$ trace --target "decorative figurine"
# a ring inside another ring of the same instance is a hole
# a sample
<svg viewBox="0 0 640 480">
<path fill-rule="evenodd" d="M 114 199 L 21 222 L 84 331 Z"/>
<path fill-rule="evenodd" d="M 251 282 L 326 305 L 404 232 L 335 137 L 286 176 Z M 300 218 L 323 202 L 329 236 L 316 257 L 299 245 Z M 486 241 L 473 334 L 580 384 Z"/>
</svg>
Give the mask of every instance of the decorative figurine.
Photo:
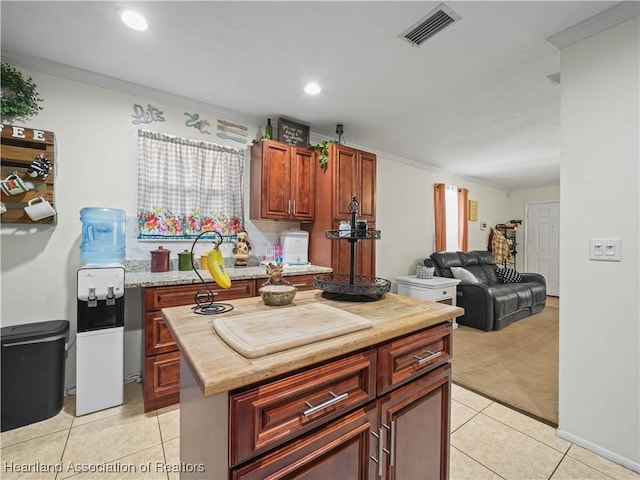
<svg viewBox="0 0 640 480">
<path fill-rule="evenodd" d="M 236 244 L 233 249 L 233 253 L 235 258 L 235 266 L 247 266 L 247 261 L 250 253 L 252 249 L 250 244 L 248 240 L 248 234 L 246 231 L 242 231 L 237 234 Z"/>
<path fill-rule="evenodd" d="M 291 285 L 288 281 L 283 278 L 283 274 L 284 266 L 282 263 L 275 264 L 270 262 L 266 267 L 266 272 L 269 277 L 267 281 L 262 284 L 262 286 L 275 285 Z"/>
</svg>

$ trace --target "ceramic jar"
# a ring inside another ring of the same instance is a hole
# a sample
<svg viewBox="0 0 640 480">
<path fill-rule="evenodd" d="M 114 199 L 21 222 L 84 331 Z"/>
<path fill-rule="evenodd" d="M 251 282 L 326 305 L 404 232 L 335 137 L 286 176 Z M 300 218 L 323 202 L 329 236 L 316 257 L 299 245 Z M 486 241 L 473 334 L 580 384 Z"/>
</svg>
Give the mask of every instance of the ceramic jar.
<svg viewBox="0 0 640 480">
<path fill-rule="evenodd" d="M 160 245 L 157 250 L 151 251 L 151 261 L 150 268 L 151 272 L 165 272 L 169 271 L 170 267 L 170 250 L 165 249 Z"/>
<path fill-rule="evenodd" d="M 192 260 L 193 256 L 190 251 L 185 249 L 183 252 L 178 253 L 178 270 L 183 271 L 189 271 L 193 269 L 192 264 Z"/>
</svg>

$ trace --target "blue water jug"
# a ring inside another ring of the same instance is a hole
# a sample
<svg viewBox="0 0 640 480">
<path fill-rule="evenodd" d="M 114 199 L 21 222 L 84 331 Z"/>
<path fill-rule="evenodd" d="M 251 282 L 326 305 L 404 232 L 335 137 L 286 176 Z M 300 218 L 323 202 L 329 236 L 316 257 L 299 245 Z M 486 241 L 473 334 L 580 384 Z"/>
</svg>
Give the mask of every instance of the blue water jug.
<svg viewBox="0 0 640 480">
<path fill-rule="evenodd" d="M 80 214 L 80 219 L 82 223 L 82 239 L 80 250 L 82 260 L 88 264 L 99 264 L 124 263 L 126 247 L 125 227 L 126 215 L 124 210 L 115 209 L 90 207 L 81 209 Z"/>
</svg>

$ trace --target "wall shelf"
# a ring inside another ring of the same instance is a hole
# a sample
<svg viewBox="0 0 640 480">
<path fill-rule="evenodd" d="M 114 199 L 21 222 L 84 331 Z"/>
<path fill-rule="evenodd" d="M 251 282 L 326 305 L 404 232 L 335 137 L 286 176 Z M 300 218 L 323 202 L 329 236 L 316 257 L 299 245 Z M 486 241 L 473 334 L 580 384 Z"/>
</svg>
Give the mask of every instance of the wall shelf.
<svg viewBox="0 0 640 480">
<path fill-rule="evenodd" d="M 34 183 L 34 188 L 26 192 L 15 195 L 7 195 L 2 191 L 1 200 L 7 210 L 0 217 L 2 224 L 57 224 L 57 215 L 51 216 L 38 221 L 32 221 L 23 209 L 30 200 L 41 196 L 46 200 L 56 209 L 54 195 L 54 187 L 56 170 L 55 159 L 55 138 L 53 132 L 42 130 L 4 124 L 0 125 L 1 133 L 1 155 L 0 180 L 3 180 L 16 171 L 23 181 Z M 29 176 L 27 171 L 32 162 L 38 155 L 42 155 L 48 160 L 52 167 L 49 175 L 44 179 Z"/>
</svg>

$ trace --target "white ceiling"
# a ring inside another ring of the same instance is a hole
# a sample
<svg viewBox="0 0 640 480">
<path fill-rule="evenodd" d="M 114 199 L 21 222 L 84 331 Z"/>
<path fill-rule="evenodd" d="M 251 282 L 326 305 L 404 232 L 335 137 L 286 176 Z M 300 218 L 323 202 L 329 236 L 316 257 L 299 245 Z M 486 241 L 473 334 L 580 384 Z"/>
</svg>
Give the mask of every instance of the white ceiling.
<svg viewBox="0 0 640 480">
<path fill-rule="evenodd" d="M 258 125 L 281 116 L 308 123 L 312 132 L 334 139 L 336 123 L 343 123 L 346 143 L 389 154 L 390 158 L 435 169 L 443 169 L 478 182 L 510 190 L 559 184 L 560 140 L 560 86 L 554 86 L 546 76 L 560 72 L 560 51 L 544 39 L 617 4 L 604 1 L 494 1 L 445 2 L 463 18 L 416 49 L 398 36 L 440 3 L 427 1 L 219 2 L 13 2 L 1 1 L 1 44 L 3 61 L 10 60 L 19 65 L 65 65 L 232 110 Z M 150 26 L 147 32 L 136 32 L 125 27 L 114 12 L 123 5 L 134 7 L 146 16 Z M 301 89 L 311 79 L 321 84 L 324 92 L 312 98 Z"/>
</svg>

